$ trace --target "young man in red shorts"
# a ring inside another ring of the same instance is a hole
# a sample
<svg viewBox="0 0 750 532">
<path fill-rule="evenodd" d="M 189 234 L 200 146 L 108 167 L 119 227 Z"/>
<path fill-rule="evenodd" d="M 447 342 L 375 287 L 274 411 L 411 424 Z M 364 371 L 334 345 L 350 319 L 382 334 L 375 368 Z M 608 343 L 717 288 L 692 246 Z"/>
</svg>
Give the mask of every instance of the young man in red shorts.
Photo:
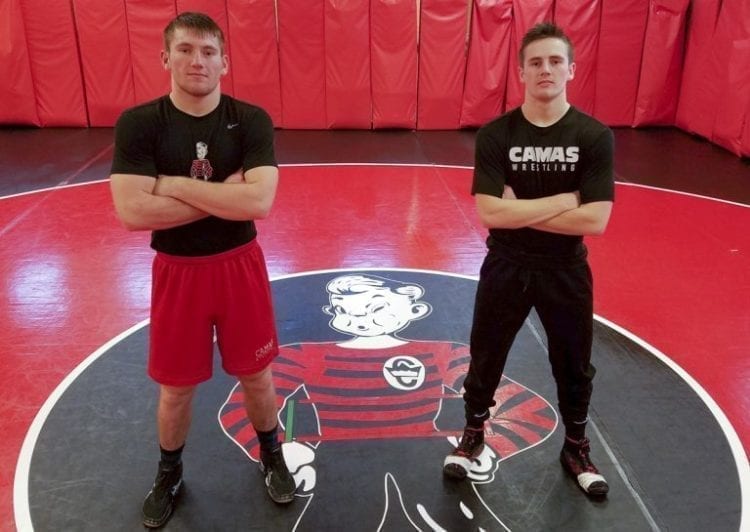
<svg viewBox="0 0 750 532">
<path fill-rule="evenodd" d="M 220 79 L 228 70 L 223 33 L 214 21 L 201 13 L 181 13 L 164 30 L 163 68 L 171 73 L 171 93 L 125 111 L 116 124 L 111 189 L 117 214 L 128 230 L 152 230 L 151 246 L 158 252 L 154 260 L 148 373 L 160 386 L 157 420 L 161 458 L 156 479 L 143 504 L 143 525 L 160 527 L 170 518 L 182 481 L 181 455 L 190 425 L 192 400 L 197 384 L 211 378 L 214 331 L 225 371 L 237 377 L 244 389 L 245 407 L 261 444 L 261 467 L 270 497 L 279 504 L 293 501 L 296 486 L 283 458 L 277 432 L 277 404 L 270 363 L 279 352 L 268 277 L 253 220 L 267 217 L 277 190 L 278 174 L 273 147 L 273 124 L 264 110 L 221 94 Z"/>
</svg>

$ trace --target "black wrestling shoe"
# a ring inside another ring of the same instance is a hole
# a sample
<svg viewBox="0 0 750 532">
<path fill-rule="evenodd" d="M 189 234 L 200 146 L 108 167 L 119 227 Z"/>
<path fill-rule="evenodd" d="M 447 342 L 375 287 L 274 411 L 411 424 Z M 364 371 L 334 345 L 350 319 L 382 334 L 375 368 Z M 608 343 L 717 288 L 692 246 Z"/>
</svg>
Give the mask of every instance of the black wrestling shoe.
<svg viewBox="0 0 750 532">
<path fill-rule="evenodd" d="M 574 478 L 581 489 L 588 495 L 595 497 L 603 497 L 608 493 L 609 489 L 608 485 L 605 479 L 599 472 L 590 459 L 590 446 L 588 438 L 584 438 L 580 441 L 576 441 L 566 437 L 566 441 L 560 455 L 560 459 L 563 467 L 568 474 Z"/>
<path fill-rule="evenodd" d="M 259 463 L 262 474 L 263 473 L 268 493 L 273 501 L 280 504 L 286 504 L 293 501 L 296 489 L 296 485 L 294 479 L 288 469 L 284 459 L 280 445 L 277 449 L 271 452 L 261 451 L 261 459 Z"/>
<path fill-rule="evenodd" d="M 458 446 L 445 459 L 443 469 L 444 475 L 453 479 L 462 480 L 466 478 L 471 468 L 472 461 L 480 454 L 484 446 L 484 431 L 483 427 L 477 428 L 466 426 Z"/>
<path fill-rule="evenodd" d="M 160 467 L 153 485 L 144 501 L 142 511 L 143 525 L 149 528 L 157 528 L 163 526 L 169 519 L 174 509 L 176 498 L 182 485 L 182 462 L 169 469 Z"/>
</svg>

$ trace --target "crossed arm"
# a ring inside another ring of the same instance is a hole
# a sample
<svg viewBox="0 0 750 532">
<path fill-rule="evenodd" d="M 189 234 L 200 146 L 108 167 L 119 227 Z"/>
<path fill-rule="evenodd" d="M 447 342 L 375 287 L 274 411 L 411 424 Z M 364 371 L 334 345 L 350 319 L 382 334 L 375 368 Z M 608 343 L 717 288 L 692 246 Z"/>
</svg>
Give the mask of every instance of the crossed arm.
<svg viewBox="0 0 750 532">
<path fill-rule="evenodd" d="M 210 182 L 179 176 L 161 176 L 157 179 L 149 176 L 129 174 L 112 174 L 110 185 L 117 215 L 128 230 L 154 230 L 171 228 L 204 218 L 211 215 L 230 220 L 251 220 L 264 218 L 268 215 L 275 196 L 278 180 L 278 169 L 272 166 L 260 166 L 243 172 L 239 170 L 231 175 L 222 183 Z"/>
<path fill-rule="evenodd" d="M 485 227 L 514 229 L 524 227 L 530 227 L 538 230 L 569 235 L 598 235 L 603 233 L 606 227 L 611 213 L 612 201 L 601 201 L 581 204 L 579 192 L 564 193 L 535 199 L 517 199 L 511 187 L 505 185 L 502 198 L 484 194 L 476 194 L 476 205 L 480 219 Z"/>
</svg>

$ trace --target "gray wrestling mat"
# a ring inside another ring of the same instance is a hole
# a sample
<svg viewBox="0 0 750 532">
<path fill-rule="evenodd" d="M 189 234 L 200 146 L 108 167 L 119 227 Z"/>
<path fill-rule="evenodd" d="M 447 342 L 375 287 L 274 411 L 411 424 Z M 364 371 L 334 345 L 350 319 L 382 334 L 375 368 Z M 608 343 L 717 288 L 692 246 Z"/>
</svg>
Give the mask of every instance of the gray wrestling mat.
<svg viewBox="0 0 750 532">
<path fill-rule="evenodd" d="M 557 402 L 540 325 L 533 314 L 516 339 L 505 374 L 519 391 L 507 406 L 552 405 L 528 412 L 530 423 L 508 428 L 507 439 L 516 451 L 496 456 L 474 482 L 444 481 L 441 470 L 443 458 L 452 449 L 444 428 L 463 425 L 461 396 L 439 390 L 430 396 L 437 406 L 427 405 L 424 414 L 436 418 L 437 437 L 415 436 L 397 425 L 399 418 L 387 399 L 371 403 L 367 412 L 341 412 L 336 423 L 312 399 L 317 388 L 335 382 L 342 396 L 354 396 L 381 374 L 367 369 L 379 360 L 377 351 L 331 347 L 351 339 L 330 326 L 328 282 L 343 275 L 377 276 L 423 289 L 418 301 L 430 304 L 430 312 L 393 335 L 418 346 L 396 362 L 431 360 L 423 366 L 397 366 L 424 373 L 424 383 L 439 383 L 441 376 L 464 361 L 458 359 L 439 371 L 441 353 L 452 353 L 468 343 L 476 281 L 468 278 L 413 270 L 338 270 L 286 277 L 272 282 L 280 339 L 286 360 L 274 363 L 284 400 L 281 421 L 298 436 L 292 465 L 301 485 L 300 494 L 290 506 L 277 506 L 267 497 L 257 465 L 246 452 L 248 436 L 226 417 L 236 381 L 222 373 L 217 355 L 213 378 L 198 389 L 191 432 L 184 455 L 185 483 L 177 509 L 165 530 L 295 530 L 602 531 L 738 531 L 741 516 L 740 483 L 729 445 L 716 419 L 691 387 L 656 357 L 617 332 L 597 322 L 593 362 L 597 369 L 588 434 L 592 442 L 592 457 L 611 485 L 608 499 L 589 500 L 564 473 L 557 458 L 564 434 L 553 410 Z M 144 326 L 101 353 L 63 392 L 47 417 L 34 446 L 28 480 L 28 516 L 35 531 L 141 530 L 139 507 L 154 478 L 158 454 L 155 421 L 157 387 L 145 375 L 148 327 Z M 363 370 L 332 374 L 336 368 L 302 372 L 293 369 L 312 352 L 355 363 L 360 356 Z M 363 418 L 378 420 L 382 436 L 362 438 L 347 426 Z M 392 393 L 409 393 L 410 381 L 393 385 Z M 534 424 L 533 416 L 550 421 L 546 429 Z"/>
</svg>

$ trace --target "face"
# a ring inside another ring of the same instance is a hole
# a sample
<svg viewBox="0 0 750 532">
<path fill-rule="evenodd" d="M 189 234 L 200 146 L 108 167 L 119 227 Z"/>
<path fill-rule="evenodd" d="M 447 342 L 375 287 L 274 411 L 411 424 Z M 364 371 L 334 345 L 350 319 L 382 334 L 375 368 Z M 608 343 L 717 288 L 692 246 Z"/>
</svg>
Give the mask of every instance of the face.
<svg viewBox="0 0 750 532">
<path fill-rule="evenodd" d="M 324 310 L 333 317 L 330 323 L 333 328 L 342 332 L 357 336 L 371 337 L 394 333 L 405 327 L 411 320 L 419 318 L 425 315 L 429 309 L 426 304 L 414 303 L 409 296 L 395 293 L 388 289 L 378 288 L 363 293 L 342 295 L 332 294 L 330 298 L 331 305 Z"/>
<path fill-rule="evenodd" d="M 202 35 L 185 28 L 176 28 L 170 44 L 170 50 L 162 52 L 162 60 L 166 69 L 171 72 L 173 90 L 180 91 L 196 97 L 206 96 L 218 89 L 221 76 L 225 75 L 228 69 L 227 55 L 222 54 L 220 43 L 217 37 L 206 34 Z"/>
<path fill-rule="evenodd" d="M 524 49 L 524 63 L 519 70 L 521 81 L 525 84 L 526 96 L 539 101 L 546 102 L 551 101 L 565 94 L 566 85 L 569 80 L 573 79 L 575 70 L 575 63 L 570 63 L 568 57 L 568 47 L 563 40 L 555 38 L 547 38 L 532 42 Z"/>
<path fill-rule="evenodd" d="M 196 144 L 196 148 L 197 158 L 200 159 L 205 159 L 207 155 L 207 146 L 204 142 L 200 142 Z"/>
</svg>

